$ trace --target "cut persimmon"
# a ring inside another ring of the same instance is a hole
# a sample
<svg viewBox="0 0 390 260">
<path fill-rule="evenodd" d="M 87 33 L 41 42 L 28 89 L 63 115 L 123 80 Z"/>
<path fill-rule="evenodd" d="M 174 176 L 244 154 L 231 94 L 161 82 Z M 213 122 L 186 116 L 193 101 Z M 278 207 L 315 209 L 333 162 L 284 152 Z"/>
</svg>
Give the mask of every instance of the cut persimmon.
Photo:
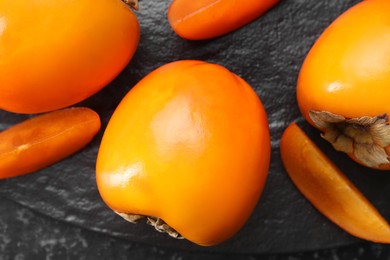
<svg viewBox="0 0 390 260">
<path fill-rule="evenodd" d="M 377 210 L 337 167 L 310 139 L 294 122 L 285 131 L 282 137 L 280 145 L 282 161 L 291 179 L 306 198 L 323 214 L 333 222 L 347 232 L 357 237 L 375 242 L 384 243 L 390 243 L 390 226 Z"/>
<path fill-rule="evenodd" d="M 266 12 L 281 0 L 243 0 L 239 1 L 231 0 L 173 0 L 168 10 L 168 20 L 173 30 L 181 37 L 190 40 L 203 40 L 218 37 L 238 29 L 243 26 L 251 22 Z"/>
<path fill-rule="evenodd" d="M 100 128 L 100 119 L 97 113 L 90 109 L 86 108 L 69 108 L 40 115 L 20 123 L 7 129 L 0 133 L 0 179 L 18 176 L 24 174 L 31 173 L 48 166 L 78 151 L 91 141 Z"/>
</svg>

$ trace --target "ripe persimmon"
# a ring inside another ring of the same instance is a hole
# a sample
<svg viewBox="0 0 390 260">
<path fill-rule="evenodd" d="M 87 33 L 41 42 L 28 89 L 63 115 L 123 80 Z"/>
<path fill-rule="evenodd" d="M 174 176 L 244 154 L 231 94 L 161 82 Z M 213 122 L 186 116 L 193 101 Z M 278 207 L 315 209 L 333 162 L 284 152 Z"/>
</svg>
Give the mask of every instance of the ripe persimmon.
<svg viewBox="0 0 390 260">
<path fill-rule="evenodd" d="M 145 217 L 159 230 L 165 231 L 176 237 L 183 237 L 195 243 L 206 246 L 217 244 L 229 238 L 241 228 L 249 217 L 260 197 L 267 175 L 270 159 L 270 140 L 266 114 L 261 102 L 256 94 L 245 81 L 222 66 L 199 61 L 188 60 L 174 62 L 161 67 L 144 78 L 126 95 L 115 111 L 105 131 L 98 154 L 96 178 L 99 191 L 103 199 L 111 209 L 130 221 Z"/>
<path fill-rule="evenodd" d="M 139 26 L 136 17 L 127 5 L 120 0 L 55 0 L 27 1 L 1 0 L 0 8 L 0 109 L 20 113 L 40 113 L 65 107 L 76 103 L 90 96 L 108 84 L 126 66 L 136 50 L 139 37 Z"/>
<path fill-rule="evenodd" d="M 297 90 L 298 104 L 304 116 L 310 123 L 323 131 L 323 137 L 334 145 L 335 149 L 344 152 L 363 165 L 374 168 L 389 169 L 390 165 L 389 157 L 390 151 L 390 127 L 388 123 L 390 91 L 390 14 L 390 1 L 384 0 L 372 0 L 361 2 L 351 8 L 334 21 L 323 33 L 311 49 L 304 62 L 299 76 Z"/>
<path fill-rule="evenodd" d="M 173 0 L 168 10 L 168 20 L 173 30 L 181 37 L 191 40 L 201 40 L 208 39 L 223 35 L 239 28 L 252 21 L 264 13 L 281 0 L 243 0 L 239 1 L 233 0 Z"/>
<path fill-rule="evenodd" d="M 90 142 L 100 128 L 100 119 L 97 113 L 90 109 L 81 107 L 79 108 L 70 108 L 47 113 L 29 119 L 0 132 L 0 179 L 18 176 L 36 171 L 48 166 L 65 158 L 78 151 Z"/>
</svg>

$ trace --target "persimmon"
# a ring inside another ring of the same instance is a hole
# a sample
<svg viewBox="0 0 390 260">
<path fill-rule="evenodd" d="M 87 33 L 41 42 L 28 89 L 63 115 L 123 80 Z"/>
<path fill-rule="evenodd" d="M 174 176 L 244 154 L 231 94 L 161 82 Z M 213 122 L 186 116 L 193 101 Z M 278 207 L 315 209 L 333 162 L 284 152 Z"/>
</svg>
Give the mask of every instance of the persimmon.
<svg viewBox="0 0 390 260">
<path fill-rule="evenodd" d="M 34 172 L 48 166 L 65 158 L 78 151 L 90 142 L 100 128 L 100 119 L 97 113 L 90 109 L 81 107 L 79 108 L 70 108 L 47 113 L 29 119 L 0 132 L 0 179 L 19 176 L 20 175 Z"/>
<path fill-rule="evenodd" d="M 9 111 L 19 113 L 36 113 L 45 112 L 69 106 L 85 99 L 104 87 L 120 73 L 128 63 L 136 49 L 139 37 L 139 27 L 136 16 L 125 3 L 120 0 L 54 0 L 27 1 L 1 0 L 0 8 L 0 108 Z"/>
<path fill-rule="evenodd" d="M 319 211 L 344 230 L 349 233 L 357 237 L 375 242 L 386 243 L 390 243 L 390 226 L 377 210 L 337 167 L 309 138 L 294 122 L 285 131 L 281 139 L 280 148 L 282 160 L 289 176 L 302 193 Z"/>
<path fill-rule="evenodd" d="M 194 60 L 185 60 L 167 64 L 157 69 L 140 81 L 124 98 L 115 111 L 107 126 L 98 152 L 96 176 L 98 189 L 103 199 L 109 207 L 131 222 L 145 216 L 159 231 L 165 231 L 175 237 L 183 237 L 199 245 L 208 246 L 223 242 L 237 232 L 246 222 L 258 201 L 265 183 L 270 159 L 270 139 L 266 113 L 257 95 L 245 81 L 222 66 Z"/>
<path fill-rule="evenodd" d="M 332 23 L 322 34 L 311 49 L 306 58 L 301 69 L 297 86 L 297 97 L 299 106 L 304 116 L 310 123 L 323 131 L 323 137 L 334 145 L 336 150 L 345 152 L 362 165 L 374 168 L 390 169 L 389 153 L 390 135 L 390 127 L 388 123 L 390 91 L 390 36 L 390 1 L 382 0 L 371 0 L 361 2 L 349 9 Z"/>
<path fill-rule="evenodd" d="M 168 20 L 173 30 L 181 37 L 191 40 L 201 40 L 208 39 L 223 35 L 237 29 L 254 20 L 270 9 L 273 6 L 279 2 L 279 0 L 244 0 L 240 1 L 230 0 L 199 0 L 195 1 L 191 0 L 173 0 L 168 10 Z"/>
</svg>

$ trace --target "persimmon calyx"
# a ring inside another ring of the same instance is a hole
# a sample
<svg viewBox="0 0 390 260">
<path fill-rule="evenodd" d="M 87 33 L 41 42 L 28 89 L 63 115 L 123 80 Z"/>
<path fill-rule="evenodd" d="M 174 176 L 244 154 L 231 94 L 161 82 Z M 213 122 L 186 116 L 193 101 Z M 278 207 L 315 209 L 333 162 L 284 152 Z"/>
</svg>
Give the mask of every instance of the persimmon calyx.
<svg viewBox="0 0 390 260">
<path fill-rule="evenodd" d="M 172 237 L 178 239 L 184 239 L 184 237 L 178 232 L 167 224 L 161 219 L 156 217 L 146 216 L 134 214 L 122 213 L 115 211 L 117 214 L 126 220 L 134 224 L 136 224 L 142 219 L 146 218 L 147 222 L 146 223 L 154 227 L 157 231 L 162 233 L 166 233 Z"/>
<path fill-rule="evenodd" d="M 390 126 L 388 123 L 388 114 L 383 114 L 378 116 L 372 117 L 365 116 L 357 118 L 349 118 L 326 111 L 318 111 L 310 110 L 309 115 L 314 124 L 323 132 L 321 135 L 324 139 L 331 143 L 335 149 L 352 155 L 358 160 L 368 167 L 377 167 L 382 164 L 386 164 L 390 163 L 388 154 L 385 149 L 390 143 Z"/>
<path fill-rule="evenodd" d="M 115 211 L 115 213 L 116 213 L 127 221 L 131 223 L 136 224 L 142 219 L 145 217 L 141 215 L 132 214 L 122 213 Z"/>
<path fill-rule="evenodd" d="M 180 235 L 177 231 L 164 222 L 162 219 L 154 217 L 147 217 L 147 224 L 154 226 L 155 229 L 160 232 L 169 234 L 172 237 L 178 239 L 184 239 L 184 237 Z"/>
<path fill-rule="evenodd" d="M 135 10 L 138 10 L 139 9 L 139 5 L 138 0 L 122 0 L 124 3 L 128 5 Z"/>
</svg>

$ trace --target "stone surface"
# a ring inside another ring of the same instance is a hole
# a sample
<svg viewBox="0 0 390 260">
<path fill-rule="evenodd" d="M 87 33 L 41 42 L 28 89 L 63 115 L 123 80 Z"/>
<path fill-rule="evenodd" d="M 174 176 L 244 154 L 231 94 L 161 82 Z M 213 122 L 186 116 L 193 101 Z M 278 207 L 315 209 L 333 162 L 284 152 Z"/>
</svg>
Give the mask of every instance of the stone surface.
<svg viewBox="0 0 390 260">
<path fill-rule="evenodd" d="M 284 129 L 291 121 L 297 120 L 312 137 L 329 155 L 387 219 L 390 219 L 390 210 L 387 199 L 390 195 L 390 175 L 362 168 L 343 155 L 334 151 L 331 147 L 320 139 L 317 132 L 302 121 L 295 99 L 295 86 L 300 67 L 305 56 L 317 37 L 338 15 L 358 1 L 354 0 L 336 1 L 284 0 L 263 16 L 250 24 L 228 35 L 208 41 L 192 42 L 181 39 L 172 32 L 166 18 L 169 1 L 141 1 L 138 15 L 142 33 L 139 47 L 132 61 L 122 73 L 108 86 L 100 92 L 80 104 L 96 110 L 102 118 L 103 128 L 90 145 L 75 155 L 42 171 L 12 179 L 0 181 L 0 195 L 26 208 L 24 212 L 30 212 L 28 208 L 59 221 L 54 223 L 66 223 L 108 235 L 154 246 L 194 252 L 241 253 L 278 253 L 329 248 L 362 242 L 350 236 L 331 223 L 314 209 L 292 184 L 282 166 L 279 156 L 279 140 Z M 140 79 L 159 66 L 178 59 L 198 59 L 221 64 L 242 77 L 254 88 L 263 102 L 268 114 L 272 141 L 272 158 L 269 176 L 261 201 L 245 227 L 234 238 L 219 246 L 208 248 L 199 247 L 182 240 L 178 241 L 156 232 L 144 223 L 133 225 L 126 222 L 107 208 L 100 198 L 96 188 L 94 173 L 95 160 L 100 140 L 106 125 L 115 108 L 122 98 Z M 0 130 L 29 117 L 28 115 L 17 115 L 0 111 Z M 3 218 L 3 226 L 13 219 Z M 12 238 L 3 237 L 5 245 Z M 80 239 L 76 244 L 82 247 L 83 243 Z M 39 249 L 46 247 L 37 244 Z M 51 245 L 50 238 L 46 244 Z"/>
<path fill-rule="evenodd" d="M 73 259 L 88 260 L 122 260 L 129 259 L 140 260 L 144 259 L 153 260 L 195 260 L 199 259 L 210 260 L 314 260 L 343 260 L 390 259 L 390 247 L 371 243 L 361 243 L 351 246 L 315 251 L 287 254 L 246 254 L 208 253 L 192 252 L 185 250 L 171 249 L 139 243 L 104 235 L 68 224 L 67 222 L 56 220 L 38 213 L 16 203 L 0 197 L 0 260 L 32 260 L 36 259 L 57 260 Z"/>
</svg>

